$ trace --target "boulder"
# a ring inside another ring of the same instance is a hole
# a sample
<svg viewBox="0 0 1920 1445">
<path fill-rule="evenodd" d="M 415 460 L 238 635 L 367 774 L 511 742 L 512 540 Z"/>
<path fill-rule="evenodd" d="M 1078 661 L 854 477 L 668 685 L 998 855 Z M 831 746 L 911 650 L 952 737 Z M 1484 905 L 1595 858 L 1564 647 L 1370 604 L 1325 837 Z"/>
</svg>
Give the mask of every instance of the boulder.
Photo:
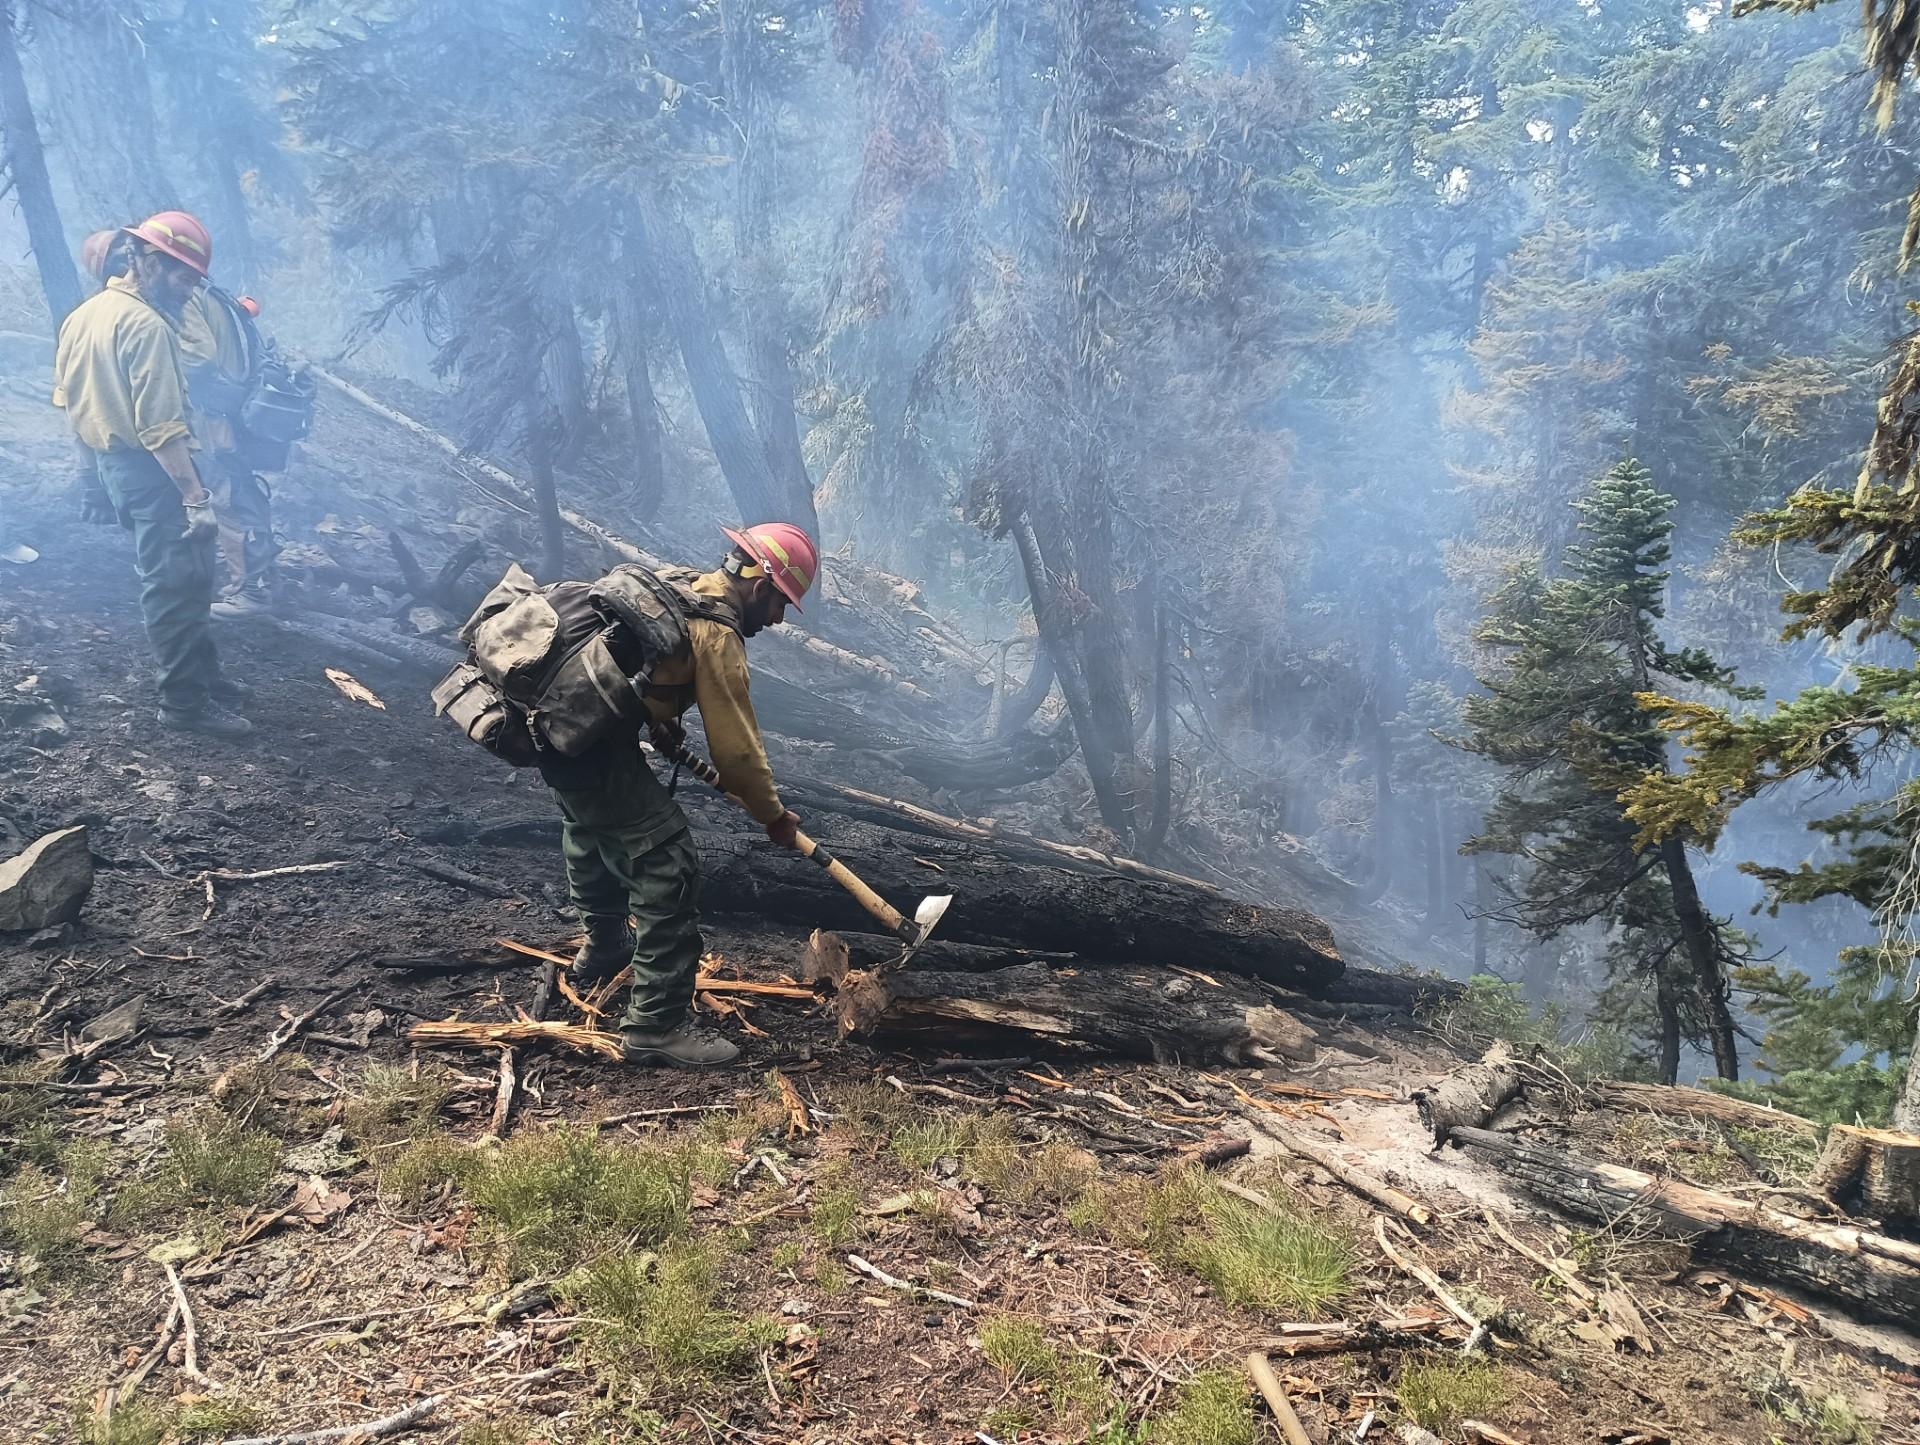
<svg viewBox="0 0 1920 1445">
<path fill-rule="evenodd" d="M 42 929 L 75 920 L 93 884 L 94 873 L 85 827 L 72 827 L 43 836 L 17 856 L 0 864 L 0 931 Z"/>
</svg>

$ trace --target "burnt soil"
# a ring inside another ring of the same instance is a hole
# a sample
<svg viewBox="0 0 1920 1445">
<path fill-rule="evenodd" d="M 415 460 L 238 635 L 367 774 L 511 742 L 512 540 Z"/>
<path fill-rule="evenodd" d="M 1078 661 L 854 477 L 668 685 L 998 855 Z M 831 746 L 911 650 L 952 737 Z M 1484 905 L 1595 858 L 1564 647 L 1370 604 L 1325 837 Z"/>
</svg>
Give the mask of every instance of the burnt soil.
<svg viewBox="0 0 1920 1445">
<path fill-rule="evenodd" d="M 1249 1098 L 1275 1105 L 1427 1201 L 1438 1215 L 1417 1250 L 1495 1322 L 1489 1423 L 1524 1441 L 1915 1441 L 1914 1342 L 1881 1337 L 1847 1348 L 1814 1322 L 1679 1279 L 1659 1250 L 1577 1238 L 1456 1155 L 1427 1158 L 1404 1095 L 1457 1061 L 1441 1038 L 1362 1034 L 1297 1073 L 1198 1071 L 1058 1059 L 964 1071 L 836 1040 L 824 1009 L 775 999 L 715 1022 L 746 1049 L 738 1067 L 702 1075 L 632 1069 L 562 1053 L 524 1053 L 512 1138 L 646 1110 L 672 1110 L 596 1131 L 611 1146 L 700 1137 L 728 1163 L 692 1188 L 692 1228 L 722 1244 L 720 1306 L 773 1324 L 742 1369 L 695 1382 L 604 1368 L 577 1306 L 553 1301 L 490 1318 L 489 1306 L 517 1291 L 501 1242 L 457 1185 L 401 1198 L 387 1153 L 426 1146 L 337 1134 L 374 1068 L 438 1075 L 451 1087 L 426 1139 L 477 1141 L 494 1109 L 495 1055 L 412 1051 L 403 1032 L 416 1018 L 511 1019 L 533 994 L 540 965 L 504 952 L 495 939 L 563 950 L 572 934 L 557 853 L 543 845 L 453 843 L 479 821 L 549 816 L 538 779 L 491 763 L 432 717 L 416 679 L 327 656 L 266 624 L 221 627 L 227 670 L 254 685 L 255 738 L 235 744 L 157 732 L 127 539 L 64 520 L 64 502 L 13 494 L 7 522 L 30 530 L 40 561 L 0 568 L 0 699 L 45 697 L 67 722 L 65 738 L 11 726 L 0 737 L 0 856 L 55 828 L 86 823 L 98 873 L 80 923 L 42 937 L 0 939 L 8 1075 L 99 1089 L 6 1089 L 6 1162 L 96 1140 L 110 1162 L 98 1203 L 47 1268 L 0 1230 L 0 1442 L 89 1439 L 98 1401 L 158 1340 L 173 1296 L 153 1247 L 187 1237 L 178 1265 L 198 1323 L 199 1385 L 176 1341 L 138 1396 L 157 1405 L 234 1400 L 276 1431 L 377 1420 L 429 1394 L 447 1397 L 418 1440 L 1063 1441 L 1158 1439 L 1183 1382 L 1206 1367 L 1232 1370 L 1289 1312 L 1224 1303 L 1221 1288 L 1082 1203 L 1096 1191 L 1013 1188 L 959 1151 L 926 1160 L 901 1141 L 936 1118 L 1001 1117 L 1024 1155 L 1054 1141 L 1128 1198 L 1176 1166 L 1182 1145 L 1221 1133 L 1246 1136 Z M 110 1205 L 158 1169 L 166 1125 L 222 1106 L 275 1133 L 281 1168 L 251 1199 L 215 1207 L 190 1199 L 121 1228 Z M 1259 1142 L 1225 1173 L 1351 1241 L 1350 1285 L 1318 1315 L 1357 1320 L 1431 1306 L 1425 1290 L 1380 1259 L 1364 1202 Z M 1458 1344 L 1278 1361 L 1316 1441 L 1375 1417 L 1376 1440 L 1398 1419 L 1408 1365 L 1451 1357 Z M 1506 1212 L 1524 1239 L 1618 1273 L 1648 1319 L 1652 1354 L 1573 1334 L 1570 1303 L 1486 1234 L 1482 1206 Z M 1004 1316 L 1037 1323 L 1064 1357 L 1089 1362 L 1110 1430 L 1069 1389 L 988 1362 L 981 1331 Z M 805 937 L 730 921 L 709 930 L 726 971 L 771 981 L 795 970 Z M 209 1105 L 214 1079 L 265 1050 L 277 1029 L 331 997 L 242 1104 Z M 138 998 L 139 1030 L 83 1063 L 70 1058 L 88 1021 Z M 851 1272 L 849 1253 L 970 1305 L 908 1295 Z M 67 1187 L 55 1166 L 12 1177 L 10 1205 Z M 850 1188 L 862 1208 L 845 1235 L 822 1226 L 822 1200 Z M 799 1134 L 769 1083 L 778 1068 L 809 1107 Z M 323 1203 L 249 1234 L 319 1176 Z M 343 867 L 245 882 L 203 876 L 326 863 Z M 1835 1434 L 1827 1398 L 1842 1398 L 1871 1435 Z M 352 700 L 324 672 L 349 671 L 386 705 Z M 1305 1084 L 1333 1096 L 1320 1107 L 1273 1093 L 1271 1083 Z M 509 897 L 429 875 L 432 866 L 456 868 Z M 452 971 L 424 973 L 382 963 L 433 958 Z"/>
</svg>

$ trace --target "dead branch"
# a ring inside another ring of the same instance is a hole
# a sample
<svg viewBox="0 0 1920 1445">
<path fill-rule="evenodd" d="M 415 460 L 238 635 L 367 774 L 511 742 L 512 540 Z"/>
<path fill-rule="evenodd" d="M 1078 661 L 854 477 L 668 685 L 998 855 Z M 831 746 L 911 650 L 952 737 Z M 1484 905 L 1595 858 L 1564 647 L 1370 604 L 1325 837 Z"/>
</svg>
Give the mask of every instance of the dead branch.
<svg viewBox="0 0 1920 1445">
<path fill-rule="evenodd" d="M 1272 1139 L 1288 1152 L 1314 1163 L 1349 1188 L 1401 1217 L 1423 1226 L 1431 1222 L 1431 1211 L 1412 1197 L 1340 1159 L 1332 1149 L 1283 1129 L 1264 1115 L 1256 1113 L 1247 1116 L 1252 1125 Z"/>
<path fill-rule="evenodd" d="M 1713 1120 L 1748 1127 L 1780 1127 L 1805 1132 L 1816 1131 L 1819 1126 L 1809 1119 L 1762 1105 L 1695 1088 L 1599 1079 L 1587 1088 L 1600 1101 L 1613 1106 L 1639 1108 L 1660 1114 Z"/>
<path fill-rule="evenodd" d="M 503 1138 L 517 1085 L 516 1050 L 511 1046 L 504 1046 L 500 1049 L 499 1074 L 494 1106 L 487 1132 L 488 1138 Z"/>
<path fill-rule="evenodd" d="M 574 1050 L 618 1061 L 622 1058 L 619 1040 L 608 1033 L 555 1021 L 519 1021 L 499 1023 L 475 1023 L 447 1020 L 423 1022 L 409 1029 L 407 1036 L 411 1043 L 430 1046 L 494 1048 L 509 1044 L 554 1043 Z"/>
<path fill-rule="evenodd" d="M 222 1445 L 317 1445 L 321 1442 L 343 1440 L 363 1441 L 389 1437 L 410 1431 L 425 1422 L 445 1400 L 445 1395 L 434 1395 L 419 1401 L 404 1410 L 380 1420 L 306 1432 L 226 1440 Z"/>
<path fill-rule="evenodd" d="M 1434 1272 L 1399 1252 L 1388 1238 L 1386 1216 L 1376 1215 L 1374 1219 L 1374 1231 L 1377 1242 L 1388 1261 L 1422 1284 L 1449 1313 L 1469 1330 L 1469 1337 L 1462 1353 L 1470 1351 L 1487 1332 L 1484 1323 L 1453 1295 Z"/>
<path fill-rule="evenodd" d="M 1590 1305 L 1597 1301 L 1593 1291 L 1575 1276 L 1563 1262 L 1538 1253 L 1522 1242 L 1505 1228 L 1497 1217 L 1489 1211 L 1482 1211 L 1482 1217 L 1495 1234 L 1513 1250 L 1557 1279 L 1578 1299 Z"/>
<path fill-rule="evenodd" d="M 181 1320 L 184 1347 L 183 1372 L 192 1382 L 211 1389 L 214 1382 L 200 1370 L 198 1359 L 198 1339 L 196 1322 L 181 1280 L 170 1262 L 161 1261 Z"/>
<path fill-rule="evenodd" d="M 1314 1445 L 1298 1415 L 1293 1408 L 1272 1368 L 1270 1361 L 1263 1353 L 1254 1352 L 1247 1357 L 1246 1368 L 1260 1394 L 1274 1414 L 1288 1445 Z"/>
<path fill-rule="evenodd" d="M 1257 1342 L 1261 1350 L 1292 1356 L 1325 1354 L 1361 1350 L 1375 1350 L 1401 1340 L 1434 1336 L 1454 1328 L 1454 1321 L 1444 1316 L 1408 1316 L 1371 1321 L 1332 1323 L 1287 1323 L 1279 1326 L 1280 1333 Z"/>
<path fill-rule="evenodd" d="M 886 1287 L 912 1295 L 931 1299 L 965 1309 L 973 1310 L 979 1307 L 975 1302 L 926 1286 L 915 1284 L 888 1274 L 861 1257 L 850 1254 L 845 1258 L 852 1267 Z"/>
</svg>

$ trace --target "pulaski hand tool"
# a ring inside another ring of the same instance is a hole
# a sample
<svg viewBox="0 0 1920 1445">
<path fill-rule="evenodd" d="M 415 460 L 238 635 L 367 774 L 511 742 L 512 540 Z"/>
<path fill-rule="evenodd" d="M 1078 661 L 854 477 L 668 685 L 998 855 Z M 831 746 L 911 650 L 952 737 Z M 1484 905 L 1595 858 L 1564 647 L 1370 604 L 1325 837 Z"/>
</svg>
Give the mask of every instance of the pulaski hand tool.
<svg viewBox="0 0 1920 1445">
<path fill-rule="evenodd" d="M 903 967 L 927 940 L 952 903 L 952 895 L 931 895 L 923 898 L 910 919 L 893 907 L 832 853 L 803 831 L 796 831 L 797 850 L 823 868 L 834 881 L 844 888 L 903 944 L 901 955 L 883 964 L 877 972 L 891 972 Z M 661 750 L 687 770 L 728 797 L 714 766 L 681 742 Z"/>
</svg>

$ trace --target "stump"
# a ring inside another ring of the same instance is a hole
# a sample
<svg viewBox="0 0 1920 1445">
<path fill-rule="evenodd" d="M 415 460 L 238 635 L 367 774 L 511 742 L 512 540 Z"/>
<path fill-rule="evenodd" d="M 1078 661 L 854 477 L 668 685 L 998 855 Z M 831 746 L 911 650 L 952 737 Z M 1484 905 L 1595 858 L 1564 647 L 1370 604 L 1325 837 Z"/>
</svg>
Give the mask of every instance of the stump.
<svg viewBox="0 0 1920 1445">
<path fill-rule="evenodd" d="M 1814 1171 L 1813 1188 L 1845 1210 L 1875 1218 L 1906 1233 L 1920 1226 L 1920 1135 L 1842 1125 L 1834 1125 Z"/>
</svg>

